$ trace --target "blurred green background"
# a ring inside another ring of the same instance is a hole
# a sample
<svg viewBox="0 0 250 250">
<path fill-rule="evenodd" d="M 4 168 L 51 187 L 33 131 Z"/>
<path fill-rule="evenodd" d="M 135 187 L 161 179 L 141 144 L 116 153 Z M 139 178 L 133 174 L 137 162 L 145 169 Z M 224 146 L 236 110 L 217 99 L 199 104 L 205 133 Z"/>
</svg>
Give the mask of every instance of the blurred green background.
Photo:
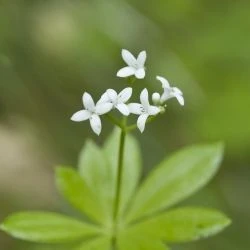
<svg viewBox="0 0 250 250">
<path fill-rule="evenodd" d="M 225 159 L 218 175 L 208 186 L 185 202 L 185 204 L 206 206 L 221 209 L 233 219 L 232 226 L 216 237 L 198 242 L 173 247 L 174 250 L 250 250 L 250 244 L 250 118 L 250 2 L 242 0 L 204 0 L 176 1 L 116 0 L 46 0 L 1 0 L 0 5 L 0 221 L 12 212 L 22 210 L 41 210 L 60 211 L 71 213 L 68 206 L 58 197 L 54 184 L 54 169 L 57 164 L 67 164 L 76 165 L 78 154 L 86 139 L 90 137 L 101 143 L 111 130 L 111 126 L 104 120 L 102 135 L 97 138 L 92 132 L 88 123 L 74 123 L 69 120 L 70 116 L 81 107 L 81 96 L 84 91 L 91 92 L 96 100 L 109 86 L 119 91 L 127 85 L 126 79 L 117 79 L 115 72 L 124 65 L 120 55 L 121 48 L 126 48 L 135 54 L 144 49 L 148 52 L 146 81 L 136 81 L 137 92 L 146 86 L 151 92 L 160 90 L 160 85 L 155 79 L 155 75 L 165 76 L 175 85 L 183 90 L 186 103 L 183 109 L 174 99 L 169 103 L 167 112 L 155 122 L 148 125 L 142 136 L 137 130 L 134 134 L 140 142 L 144 156 L 145 173 L 149 170 L 165 155 L 181 147 L 192 143 L 222 140 L 226 143 Z M 0 232 L 0 249 L 29 250 L 52 250 L 61 248 L 33 244 L 15 240 Z"/>
</svg>

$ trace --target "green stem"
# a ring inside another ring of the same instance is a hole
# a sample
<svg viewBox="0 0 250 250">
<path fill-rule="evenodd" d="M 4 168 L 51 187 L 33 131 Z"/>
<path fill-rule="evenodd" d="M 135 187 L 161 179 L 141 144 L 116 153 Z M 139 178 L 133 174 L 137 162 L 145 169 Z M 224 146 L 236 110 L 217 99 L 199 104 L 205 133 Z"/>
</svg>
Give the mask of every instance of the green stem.
<svg viewBox="0 0 250 250">
<path fill-rule="evenodd" d="M 124 154 L 125 138 L 126 134 L 127 133 L 123 130 L 121 130 L 120 139 L 119 153 L 118 162 L 117 177 L 116 186 L 116 190 L 114 208 L 114 212 L 113 216 L 115 222 L 116 220 L 118 215 L 120 199 L 120 193 L 122 181 L 123 162 Z"/>
<path fill-rule="evenodd" d="M 120 195 L 122 183 L 123 164 L 124 152 L 125 143 L 126 131 L 123 129 L 121 129 L 120 140 L 119 150 L 118 163 L 117 173 L 116 188 L 115 199 L 114 203 L 113 218 L 114 226 L 115 226 L 114 230 L 114 234 L 112 242 L 114 250 L 116 247 L 116 236 L 115 236 L 117 228 L 117 223 L 119 211 L 120 199 Z"/>
</svg>

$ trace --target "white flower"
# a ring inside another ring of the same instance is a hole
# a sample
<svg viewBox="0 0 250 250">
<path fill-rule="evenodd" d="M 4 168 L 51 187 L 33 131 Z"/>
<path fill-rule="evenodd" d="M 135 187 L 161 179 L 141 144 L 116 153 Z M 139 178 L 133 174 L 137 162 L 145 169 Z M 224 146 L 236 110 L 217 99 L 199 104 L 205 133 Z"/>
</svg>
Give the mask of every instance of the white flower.
<svg viewBox="0 0 250 250">
<path fill-rule="evenodd" d="M 143 132 L 145 127 L 145 125 L 147 118 L 151 115 L 155 115 L 159 113 L 160 112 L 160 108 L 153 106 L 149 104 L 148 96 L 148 92 L 146 88 L 141 92 L 140 97 L 141 104 L 136 103 L 132 103 L 128 104 L 129 108 L 131 113 L 139 115 L 137 122 L 137 126 L 141 132 Z"/>
<path fill-rule="evenodd" d="M 164 78 L 160 76 L 157 76 L 156 79 L 160 81 L 162 83 L 162 87 L 164 91 L 161 97 L 161 103 L 162 103 L 169 99 L 174 97 L 178 100 L 179 104 L 183 106 L 184 105 L 184 101 L 183 94 L 181 90 L 175 87 L 171 87 L 168 81 Z"/>
<path fill-rule="evenodd" d="M 109 89 L 104 93 L 99 101 L 99 103 L 111 103 L 113 108 L 115 108 L 119 110 L 123 115 L 128 116 L 130 113 L 128 106 L 125 104 L 130 98 L 132 94 L 132 88 L 129 87 L 124 89 L 118 94 L 115 90 L 111 89 Z"/>
<path fill-rule="evenodd" d="M 83 105 L 85 109 L 81 110 L 77 112 L 72 115 L 71 120 L 77 122 L 84 121 L 89 119 L 92 130 L 98 135 L 100 134 L 102 127 L 101 120 L 99 116 L 109 112 L 112 108 L 112 104 L 110 103 L 103 103 L 97 102 L 96 106 L 95 104 L 91 96 L 91 95 L 86 92 L 85 92 L 82 97 Z"/>
<path fill-rule="evenodd" d="M 127 50 L 123 49 L 122 52 L 122 56 L 123 60 L 129 65 L 121 69 L 117 72 L 117 76 L 120 77 L 126 77 L 130 76 L 135 75 L 135 77 L 139 79 L 143 79 L 145 76 L 145 70 L 144 66 L 146 59 L 146 51 L 144 51 L 140 52 L 137 58 L 137 59 Z"/>
</svg>

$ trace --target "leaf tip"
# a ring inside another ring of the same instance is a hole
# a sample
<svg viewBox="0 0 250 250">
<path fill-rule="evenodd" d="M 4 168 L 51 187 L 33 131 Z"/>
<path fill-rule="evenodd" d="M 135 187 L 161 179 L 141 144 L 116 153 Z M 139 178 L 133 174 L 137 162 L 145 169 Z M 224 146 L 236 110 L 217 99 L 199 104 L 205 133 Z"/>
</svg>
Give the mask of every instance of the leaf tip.
<svg viewBox="0 0 250 250">
<path fill-rule="evenodd" d="M 226 144 L 222 141 L 217 141 L 219 142 L 214 143 L 215 148 L 219 151 L 217 152 L 220 152 L 222 155 L 224 153 L 225 145 Z"/>
<path fill-rule="evenodd" d="M 7 231 L 7 229 L 4 223 L 4 222 L 0 224 L 0 230 L 1 230 L 5 232 Z"/>
</svg>

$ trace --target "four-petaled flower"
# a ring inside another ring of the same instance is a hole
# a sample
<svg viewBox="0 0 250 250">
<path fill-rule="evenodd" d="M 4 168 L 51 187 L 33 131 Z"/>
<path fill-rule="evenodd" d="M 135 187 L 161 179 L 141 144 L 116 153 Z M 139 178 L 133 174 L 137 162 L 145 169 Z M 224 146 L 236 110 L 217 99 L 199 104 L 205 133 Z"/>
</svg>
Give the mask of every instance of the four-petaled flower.
<svg viewBox="0 0 250 250">
<path fill-rule="evenodd" d="M 101 99 L 97 102 L 100 103 L 111 103 L 113 108 L 115 108 L 119 110 L 123 115 L 128 116 L 130 113 L 128 106 L 125 104 L 130 98 L 132 94 L 132 88 L 130 87 L 123 89 L 118 95 L 116 91 L 112 89 L 108 89 L 101 97 Z"/>
<path fill-rule="evenodd" d="M 163 103 L 167 100 L 174 97 L 178 100 L 179 104 L 183 106 L 184 105 L 184 101 L 183 94 L 181 90 L 175 87 L 171 87 L 168 81 L 168 80 L 163 77 L 159 76 L 157 76 L 156 79 L 160 81 L 162 83 L 162 87 L 164 91 L 161 97 L 161 103 Z"/>
<path fill-rule="evenodd" d="M 102 127 L 101 120 L 99 116 L 109 112 L 112 108 L 113 107 L 111 103 L 102 103 L 98 101 L 96 105 L 95 104 L 91 96 L 91 95 L 86 92 L 85 91 L 82 98 L 84 109 L 77 112 L 72 115 L 71 120 L 77 122 L 84 121 L 89 119 L 92 130 L 98 135 L 100 134 Z"/>
<path fill-rule="evenodd" d="M 126 77 L 130 76 L 135 75 L 135 77 L 139 79 L 143 79 L 145 76 L 145 69 L 144 65 L 146 60 L 146 51 L 144 51 L 140 52 L 137 58 L 137 59 L 127 50 L 123 49 L 122 52 L 122 56 L 123 60 L 129 65 L 121 69 L 117 72 L 117 76 L 120 77 Z"/>
<path fill-rule="evenodd" d="M 139 115 L 137 122 L 137 126 L 142 133 L 144 130 L 146 121 L 149 116 L 158 114 L 160 112 L 160 108 L 149 104 L 148 96 L 148 92 L 146 88 L 141 92 L 140 97 L 141 104 L 136 103 L 132 103 L 128 104 L 129 108 L 131 113 L 138 115 Z"/>
</svg>

